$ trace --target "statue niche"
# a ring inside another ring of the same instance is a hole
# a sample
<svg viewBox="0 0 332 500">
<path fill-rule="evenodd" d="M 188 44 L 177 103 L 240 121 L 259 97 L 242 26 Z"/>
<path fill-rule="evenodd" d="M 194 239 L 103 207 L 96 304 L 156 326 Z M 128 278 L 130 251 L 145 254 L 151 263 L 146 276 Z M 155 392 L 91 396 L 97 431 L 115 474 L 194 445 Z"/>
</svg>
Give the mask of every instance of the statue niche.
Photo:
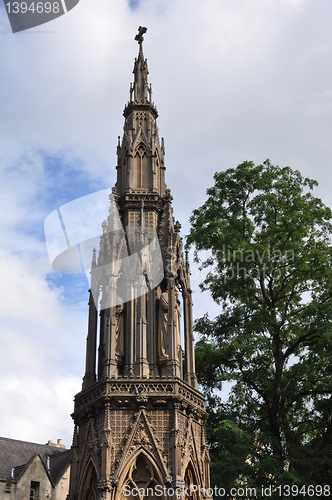
<svg viewBox="0 0 332 500">
<path fill-rule="evenodd" d="M 159 301 L 158 326 L 158 335 L 157 344 L 159 365 L 164 366 L 169 359 L 168 344 L 168 319 L 169 313 L 168 290 L 162 291 L 158 286 L 157 293 L 157 298 Z M 175 291 L 175 317 L 176 347 L 177 358 L 179 362 L 181 377 L 182 379 L 182 351 L 181 342 L 180 319 L 181 315 L 180 310 L 180 302 L 178 296 L 178 290 L 176 286 Z"/>
</svg>

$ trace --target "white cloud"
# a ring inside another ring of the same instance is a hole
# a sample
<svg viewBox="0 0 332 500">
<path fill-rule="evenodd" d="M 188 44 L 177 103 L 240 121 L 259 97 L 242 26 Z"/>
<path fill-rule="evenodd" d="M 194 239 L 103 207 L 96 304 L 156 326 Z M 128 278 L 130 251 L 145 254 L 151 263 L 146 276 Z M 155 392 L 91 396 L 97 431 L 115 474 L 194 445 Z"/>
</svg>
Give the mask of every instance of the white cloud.
<svg viewBox="0 0 332 500">
<path fill-rule="evenodd" d="M 82 0 L 72 11 L 51 23 L 26 32 L 11 35 L 4 9 L 0 9 L 0 88 L 2 99 L 0 119 L 0 159 L 1 297 L 0 306 L 2 355 L 0 397 L 8 401 L 6 413 L 0 415 L 1 432 L 11 437 L 39 440 L 61 437 L 63 416 L 72 410 L 72 398 L 78 387 L 78 377 L 83 376 L 87 308 L 81 294 L 76 306 L 71 298 L 69 306 L 64 303 L 65 290 L 50 287 L 47 274 L 51 269 L 42 236 L 44 218 L 59 205 L 75 198 L 75 175 L 83 172 L 84 195 L 115 183 L 116 144 L 123 127 L 122 110 L 128 98 L 134 58 L 137 54 L 137 46 L 133 39 L 139 24 L 148 26 L 143 49 L 148 60 L 154 99 L 160 113 L 159 123 L 160 135 L 165 136 L 167 184 L 173 192 L 175 215 L 182 224 L 184 234 L 188 231 L 188 219 L 192 209 L 202 203 L 215 171 L 234 166 L 246 158 L 259 162 L 268 158 L 281 165 L 287 164 L 320 181 L 319 195 L 332 207 L 330 159 L 331 155 L 332 109 L 332 3 L 328 0 L 321 0 L 319 4 L 305 0 L 205 0 L 141 0 L 139 8 L 132 12 L 126 0 Z M 194 297 L 196 317 L 208 309 L 214 312 L 217 308 L 197 292 Z M 36 401 L 21 394 L 32 386 Z M 73 181 L 70 195 L 63 181 L 66 176 Z M 45 155 L 59 159 L 50 166 L 46 165 Z M 71 433 L 70 417 L 65 423 L 67 435 Z M 193 280 L 193 289 L 198 290 L 197 280 Z M 56 171 L 61 161 L 62 171 Z M 37 437 L 42 425 L 42 437 Z"/>
<path fill-rule="evenodd" d="M 73 311 L 65 311 L 61 299 L 61 290 L 57 289 L 50 290 L 43 274 L 43 264 L 41 268 L 29 259 L 11 255 L 1 249 L 0 256 L 1 291 L 0 310 L 1 323 L 0 328 L 1 362 L 0 367 L 0 398 L 3 403 L 0 418 L 2 433 L 9 437 L 35 441 L 52 439 L 51 431 L 61 433 L 58 437 L 65 437 L 67 446 L 71 425 L 70 414 L 73 410 L 73 396 L 80 388 L 81 372 L 84 368 L 82 361 L 84 351 L 86 319 L 83 315 Z M 70 366 L 66 366 L 69 360 Z"/>
<path fill-rule="evenodd" d="M 68 375 L 64 377 L 58 376 L 50 378 L 46 369 L 43 378 L 33 376 L 29 373 L 19 376 L 11 374 L 2 376 L 1 380 L 0 397 L 3 402 L 1 419 L 2 431 L 6 430 L 6 436 L 18 439 L 44 443 L 51 439 L 56 442 L 58 438 L 62 439 L 67 448 L 71 446 L 73 424 L 70 415 L 73 411 L 73 395 L 81 389 L 81 378 Z"/>
</svg>

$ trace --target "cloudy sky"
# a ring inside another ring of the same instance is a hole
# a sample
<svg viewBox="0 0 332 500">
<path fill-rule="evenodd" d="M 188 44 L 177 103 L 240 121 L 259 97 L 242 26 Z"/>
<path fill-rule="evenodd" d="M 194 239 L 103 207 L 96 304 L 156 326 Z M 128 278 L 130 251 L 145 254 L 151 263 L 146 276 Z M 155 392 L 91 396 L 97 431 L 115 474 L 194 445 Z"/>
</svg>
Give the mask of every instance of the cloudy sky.
<svg viewBox="0 0 332 500">
<path fill-rule="evenodd" d="M 83 374 L 87 317 L 88 283 L 83 275 L 63 275 L 52 272 L 45 243 L 44 220 L 53 210 L 77 198 L 114 185 L 117 136 L 122 134 L 123 120 L 122 111 L 128 99 L 134 59 L 138 49 L 134 37 L 139 25 L 148 26 L 143 49 L 148 61 L 154 99 L 160 114 L 158 121 L 160 134 L 165 137 L 167 183 L 173 193 L 175 217 L 181 221 L 183 236 L 188 232 L 188 221 L 191 211 L 202 203 L 215 171 L 233 167 L 247 158 L 259 163 L 268 158 L 279 166 L 289 165 L 320 182 L 316 194 L 332 208 L 331 175 L 332 135 L 332 2 L 327 0 L 95 0 L 81 0 L 73 10 L 48 24 L 13 35 L 2 2 L 0 10 L 0 87 L 2 98 L 0 113 L 0 260 L 1 279 L 0 322 L 1 359 L 0 368 L 0 435 L 13 438 L 41 442 L 62 437 L 67 446 L 71 445 L 73 397 L 80 389 Z M 218 311 L 207 296 L 198 293 L 199 276 L 193 268 L 194 312 L 197 318 L 207 310 Z"/>
</svg>

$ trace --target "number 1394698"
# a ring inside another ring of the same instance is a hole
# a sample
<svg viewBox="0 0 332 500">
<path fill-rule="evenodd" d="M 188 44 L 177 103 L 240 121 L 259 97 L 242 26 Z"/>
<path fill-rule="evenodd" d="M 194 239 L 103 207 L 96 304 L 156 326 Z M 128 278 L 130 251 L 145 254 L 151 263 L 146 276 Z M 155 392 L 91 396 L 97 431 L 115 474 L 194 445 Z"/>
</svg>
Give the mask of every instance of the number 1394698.
<svg viewBox="0 0 332 500">
<path fill-rule="evenodd" d="M 52 13 L 56 14 L 60 12 L 60 7 L 59 2 L 30 2 L 32 3 L 24 2 L 7 2 L 6 6 L 8 14 L 29 13 L 36 14 L 34 13 L 40 14 L 45 13 L 47 14 Z"/>
</svg>

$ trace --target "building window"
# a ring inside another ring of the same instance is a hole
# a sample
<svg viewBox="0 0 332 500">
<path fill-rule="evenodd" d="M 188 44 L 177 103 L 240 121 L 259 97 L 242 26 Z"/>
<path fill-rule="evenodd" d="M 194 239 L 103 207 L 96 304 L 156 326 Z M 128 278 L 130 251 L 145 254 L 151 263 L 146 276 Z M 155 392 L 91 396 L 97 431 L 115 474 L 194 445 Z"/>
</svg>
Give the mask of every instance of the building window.
<svg viewBox="0 0 332 500">
<path fill-rule="evenodd" d="M 38 500 L 39 498 L 39 488 L 40 484 L 39 482 L 31 481 L 30 492 L 30 500 Z"/>
</svg>

